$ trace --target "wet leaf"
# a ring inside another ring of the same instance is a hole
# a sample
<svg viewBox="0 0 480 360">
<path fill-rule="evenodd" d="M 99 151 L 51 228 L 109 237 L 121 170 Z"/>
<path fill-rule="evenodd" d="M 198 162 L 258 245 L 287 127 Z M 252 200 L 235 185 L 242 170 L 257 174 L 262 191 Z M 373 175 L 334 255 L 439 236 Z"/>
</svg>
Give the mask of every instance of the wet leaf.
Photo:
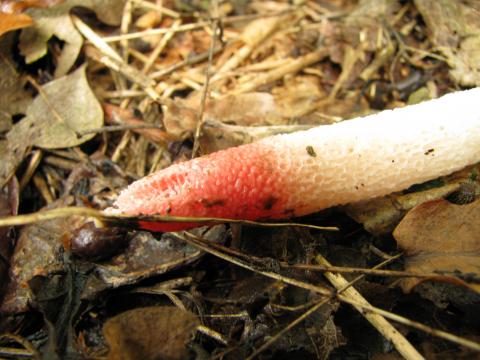
<svg viewBox="0 0 480 360">
<path fill-rule="evenodd" d="M 166 305 L 165 307 L 151 307 L 139 308 L 125 312 L 112 318 L 105 323 L 103 331 L 110 348 L 108 359 L 124 359 L 129 360 L 140 359 L 144 360 L 165 359 L 187 359 L 187 343 L 192 337 L 196 328 L 200 323 L 197 317 L 190 312 Z"/>
<path fill-rule="evenodd" d="M 7 141 L 3 148 L 5 159 L 4 167 L 0 168 L 0 181 L 3 185 L 5 180 L 9 178 L 23 158 L 28 148 L 34 146 L 51 149 L 76 146 L 92 138 L 94 134 L 78 137 L 76 132 L 101 127 L 103 122 L 103 115 L 101 107 L 90 88 L 85 75 L 85 67 L 81 67 L 72 74 L 53 81 L 43 86 L 40 92 L 26 111 L 26 117 L 16 124 L 7 135 Z"/>
<path fill-rule="evenodd" d="M 32 299 L 32 295 L 28 287 L 28 282 L 35 276 L 41 274 L 46 274 L 48 266 L 64 266 L 61 255 L 62 247 L 62 243 L 60 240 L 63 234 L 73 230 L 75 221 L 71 219 L 66 218 L 47 221 L 22 228 L 11 260 L 10 281 L 7 288 L 4 301 L 1 305 L 0 310 L 2 312 L 10 313 L 23 312 L 28 310 L 28 305 Z"/>
<path fill-rule="evenodd" d="M 76 60 L 83 44 L 83 40 L 70 19 L 69 13 L 72 8 L 78 6 L 85 7 L 91 9 L 96 13 L 100 20 L 110 25 L 114 25 L 119 23 L 124 3 L 124 0 L 68 0 L 62 4 L 44 9 L 30 9 L 25 12 L 35 20 L 35 26 L 27 29 L 23 30 L 20 39 L 20 49 L 27 63 L 33 63 L 47 54 L 47 43 L 53 35 L 65 42 L 60 55 L 57 59 L 57 67 L 54 76 L 59 77 L 67 73 Z"/>
<path fill-rule="evenodd" d="M 405 252 L 405 264 L 406 270 L 423 273 L 436 273 L 461 276 L 464 281 L 472 278 L 477 282 L 470 285 L 480 291 L 478 284 L 480 277 L 480 239 L 478 235 L 480 231 L 480 199 L 468 205 L 454 205 L 442 199 L 425 203 L 416 207 L 407 214 L 397 227 L 393 234 L 399 245 Z M 418 284 L 420 280 L 412 279 L 403 280 L 403 288 L 408 291 Z"/>
<path fill-rule="evenodd" d="M 85 293 L 83 295 L 84 298 L 91 298 L 103 290 L 136 283 L 140 280 L 168 272 L 197 260 L 204 253 L 193 247 L 183 243 L 176 238 L 169 234 L 163 234 L 159 240 L 152 233 L 142 232 L 136 232 L 130 240 L 129 244 L 122 253 L 112 258 L 108 262 L 104 262 L 97 269 L 96 273 L 91 276 L 88 280 Z M 220 225 L 208 230 L 202 237 L 212 241 L 218 241 L 224 237 L 225 227 Z"/>
<path fill-rule="evenodd" d="M 75 331 L 73 327 L 74 318 L 80 306 L 80 295 L 84 287 L 86 276 L 91 266 L 85 264 L 78 266 L 67 262 L 60 271 L 45 276 L 43 275 L 34 276 L 29 282 L 30 289 L 32 293 L 34 302 L 34 307 L 42 313 L 46 322 L 48 331 L 48 340 L 42 349 L 43 357 L 51 359 L 71 358 L 70 359 L 81 357 L 75 344 Z"/>
</svg>

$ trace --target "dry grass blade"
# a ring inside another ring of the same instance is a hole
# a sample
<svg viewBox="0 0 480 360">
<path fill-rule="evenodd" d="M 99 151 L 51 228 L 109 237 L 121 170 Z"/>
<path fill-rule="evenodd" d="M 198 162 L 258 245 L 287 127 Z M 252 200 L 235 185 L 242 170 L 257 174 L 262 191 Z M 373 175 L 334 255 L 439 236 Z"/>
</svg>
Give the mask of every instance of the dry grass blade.
<svg viewBox="0 0 480 360">
<path fill-rule="evenodd" d="M 244 220 L 229 219 L 205 217 L 203 218 L 198 217 L 194 218 L 189 217 L 163 216 L 134 217 L 126 215 L 115 215 L 91 208 L 81 207 L 62 207 L 53 209 L 41 211 L 33 213 L 0 218 L 0 227 L 7 226 L 20 226 L 53 219 L 74 216 L 82 216 L 94 218 L 104 222 L 112 226 L 124 226 L 136 228 L 140 219 L 143 222 L 187 222 L 210 223 L 234 223 L 266 227 L 288 227 L 292 226 L 308 228 L 317 230 L 338 231 L 337 227 L 324 227 L 320 226 L 296 223 L 266 223 Z"/>
</svg>

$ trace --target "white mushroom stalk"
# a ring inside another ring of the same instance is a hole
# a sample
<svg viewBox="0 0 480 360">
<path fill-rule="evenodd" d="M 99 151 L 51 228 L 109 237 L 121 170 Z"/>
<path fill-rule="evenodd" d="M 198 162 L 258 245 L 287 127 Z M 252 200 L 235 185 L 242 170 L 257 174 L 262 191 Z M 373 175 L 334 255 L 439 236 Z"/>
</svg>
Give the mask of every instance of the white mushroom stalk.
<svg viewBox="0 0 480 360">
<path fill-rule="evenodd" d="M 229 149 L 171 166 L 137 181 L 121 192 L 112 211 L 132 215 L 164 215 L 198 217 L 213 217 L 250 220 L 286 218 L 308 214 L 333 206 L 385 195 L 453 172 L 480 161 L 480 88 L 450 93 L 440 98 L 419 104 L 396 109 L 292 134 L 272 136 L 251 144 Z M 162 224 L 145 224 L 150 230 L 166 231 L 192 227 L 199 224 Z"/>
</svg>

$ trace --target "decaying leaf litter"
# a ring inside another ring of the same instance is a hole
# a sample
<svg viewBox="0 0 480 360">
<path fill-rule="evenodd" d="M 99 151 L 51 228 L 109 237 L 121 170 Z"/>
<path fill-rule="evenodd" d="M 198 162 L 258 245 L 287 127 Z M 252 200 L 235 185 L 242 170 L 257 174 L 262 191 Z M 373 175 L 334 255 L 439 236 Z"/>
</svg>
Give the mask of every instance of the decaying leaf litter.
<svg viewBox="0 0 480 360">
<path fill-rule="evenodd" d="M 0 77 L 1 185 L 0 210 L 3 217 L 71 206 L 103 209 L 111 204 L 119 190 L 133 180 L 192 156 L 194 146 L 202 154 L 251 141 L 272 134 L 294 131 L 428 99 L 460 87 L 480 86 L 479 74 L 480 8 L 475 1 L 432 0 L 400 1 L 228 1 L 69 1 L 59 2 L 37 1 L 21 6 L 3 1 L 0 30 Z M 2 229 L 0 275 L 2 279 L 1 356 L 86 357 L 170 358 L 201 357 L 286 357 L 319 358 L 390 353 L 409 358 L 459 356 L 472 357 L 478 349 L 478 312 L 478 165 L 458 173 L 385 198 L 325 211 L 298 221 L 315 225 L 338 226 L 337 233 L 293 226 L 268 228 L 225 224 L 181 234 L 153 234 L 125 229 L 95 229 L 89 218 L 73 216 Z M 160 329 L 179 329 L 175 339 Z"/>
</svg>

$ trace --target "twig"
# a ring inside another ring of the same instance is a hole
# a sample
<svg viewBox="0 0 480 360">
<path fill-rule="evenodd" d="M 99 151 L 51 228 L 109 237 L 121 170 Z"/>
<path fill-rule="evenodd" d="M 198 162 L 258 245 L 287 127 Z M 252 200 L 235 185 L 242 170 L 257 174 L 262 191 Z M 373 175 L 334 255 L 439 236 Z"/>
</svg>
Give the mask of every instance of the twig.
<svg viewBox="0 0 480 360">
<path fill-rule="evenodd" d="M 265 223 L 254 221 L 233 219 L 197 217 L 163 216 L 156 215 L 152 216 L 141 216 L 139 217 L 120 214 L 113 215 L 110 213 L 86 207 L 62 207 L 49 210 L 44 210 L 28 214 L 4 217 L 0 218 L 0 227 L 7 226 L 17 226 L 26 225 L 38 222 L 77 215 L 95 218 L 105 222 L 109 225 L 116 226 L 124 226 L 134 228 L 138 221 L 147 222 L 183 222 L 210 223 L 233 223 L 264 227 L 289 227 L 293 226 L 318 230 L 331 231 L 338 231 L 338 227 L 325 227 L 313 225 L 296 223 Z"/>
<path fill-rule="evenodd" d="M 399 332 L 381 317 L 384 317 L 403 324 L 408 325 L 425 332 L 471 349 L 476 351 L 480 351 L 480 344 L 464 338 L 436 329 L 430 327 L 401 316 L 372 306 L 360 295 L 362 300 L 352 298 L 349 294 L 345 295 L 340 293 L 336 295 L 340 301 L 347 303 L 371 313 L 370 315 L 378 315 L 382 320 L 378 323 L 386 323 L 388 327 L 399 344 L 403 344 L 404 339 Z M 329 297 L 333 295 L 328 289 L 283 276 L 273 272 L 260 270 L 258 268 L 236 258 L 225 254 L 218 250 L 212 249 L 212 244 L 190 233 L 186 232 L 186 236 L 182 236 L 176 233 L 172 233 L 172 235 L 210 254 L 241 267 L 255 272 L 276 280 Z M 408 352 L 408 355 L 414 356 L 419 353 L 415 350 L 408 349 L 412 346 L 407 341 L 405 345 L 401 345 L 402 351 Z M 342 277 L 343 281 L 339 281 L 340 289 L 348 288 L 349 283 Z M 355 289 L 349 288 L 351 292 Z M 424 358 L 420 355 L 420 359 Z"/>
<path fill-rule="evenodd" d="M 101 128 L 91 129 L 86 130 L 77 132 L 77 137 L 81 137 L 88 134 L 96 133 L 100 133 L 120 131 L 126 130 L 143 129 L 148 129 L 152 128 L 157 129 L 162 129 L 162 126 L 161 126 L 157 124 L 138 124 L 134 125 L 114 125 L 102 127 Z"/>
<path fill-rule="evenodd" d="M 198 55 L 190 57 L 176 64 L 170 66 L 164 69 L 159 70 L 150 74 L 150 77 L 153 79 L 158 80 L 167 75 L 185 66 L 189 65 L 193 65 L 203 61 L 209 59 L 211 52 L 214 55 L 218 54 L 223 48 L 223 47 L 218 47 L 213 49 L 213 51 L 207 51 Z"/>
<path fill-rule="evenodd" d="M 363 306 L 353 305 L 387 340 L 391 341 L 399 353 L 407 359 L 423 359 L 423 356 L 411 345 L 409 341 L 388 322 L 385 319 L 385 318 L 377 313 L 366 313 L 363 311 L 366 306 L 371 306 L 366 299 L 353 287 L 348 287 L 343 293 L 342 298 L 346 298 L 351 299 Z M 342 289 L 348 286 L 349 282 L 341 275 L 330 272 L 325 272 L 324 275 L 334 286 L 338 290 Z M 331 265 L 322 255 L 317 255 L 316 260 L 320 265 L 331 266 Z"/>
<path fill-rule="evenodd" d="M 246 360 L 250 360 L 254 358 L 262 352 L 267 349 L 284 334 L 286 333 L 302 322 L 308 317 L 317 311 L 321 306 L 325 304 L 331 299 L 326 298 L 314 304 L 311 308 L 291 322 L 284 328 L 273 336 L 261 346 L 252 353 Z M 350 282 L 337 291 L 340 293 L 347 291 L 351 286 L 363 278 L 363 274 Z M 399 257 L 401 255 L 397 255 L 397 256 L 383 262 L 375 266 L 374 269 L 377 269 L 384 266 L 388 263 Z"/>
<path fill-rule="evenodd" d="M 213 59 L 213 52 L 215 45 L 217 35 L 216 34 L 219 26 L 218 20 L 214 20 L 212 25 L 213 31 L 210 44 L 207 66 L 205 76 L 206 76 L 200 104 L 200 108 L 198 113 L 196 130 L 194 136 L 194 140 L 192 152 L 192 158 L 196 157 L 199 147 L 199 140 L 204 121 L 204 114 L 210 79 L 211 73 L 210 75 L 211 66 Z M 218 3 L 216 0 L 214 3 L 216 7 L 218 7 Z"/>
<path fill-rule="evenodd" d="M 132 40 L 130 39 L 143 38 L 149 36 L 153 36 L 167 33 L 171 29 L 159 28 L 157 29 L 153 29 L 121 35 L 111 36 L 107 37 L 103 37 L 103 40 L 108 43 L 109 42 L 113 42 L 120 41 L 125 39 Z M 252 20 L 262 18 L 275 17 L 284 15 L 291 12 L 295 10 L 294 8 L 276 13 L 266 14 L 261 14 L 249 15 L 226 17 L 222 18 L 222 23 L 227 24 Z M 209 26 L 214 19 L 209 19 L 211 20 L 206 20 L 195 23 L 182 25 L 175 29 L 175 32 L 184 32 L 201 28 Z"/>
<path fill-rule="evenodd" d="M 298 72 L 303 68 L 307 67 L 325 58 L 328 54 L 328 50 L 323 48 L 321 49 L 310 53 L 302 57 L 295 59 L 284 65 L 276 69 L 270 71 L 262 75 L 260 75 L 250 82 L 233 89 L 232 94 L 237 94 L 249 92 L 254 90 L 261 86 L 271 83 L 280 79 L 286 75 Z"/>
</svg>

